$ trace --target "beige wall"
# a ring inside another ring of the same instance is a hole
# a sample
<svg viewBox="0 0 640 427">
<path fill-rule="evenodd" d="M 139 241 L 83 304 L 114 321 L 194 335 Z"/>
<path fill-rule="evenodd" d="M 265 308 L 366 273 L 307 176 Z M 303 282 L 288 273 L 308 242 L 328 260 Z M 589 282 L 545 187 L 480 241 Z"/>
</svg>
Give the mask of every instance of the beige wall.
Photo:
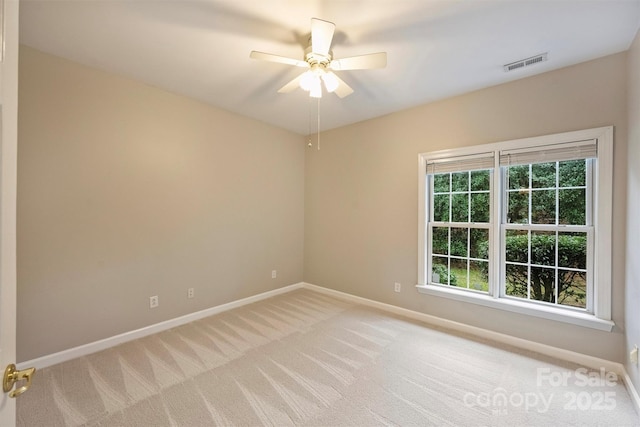
<svg viewBox="0 0 640 427">
<path fill-rule="evenodd" d="M 302 281 L 304 185 L 304 138 L 137 82 L 92 69 L 24 47 L 20 47 L 18 219 L 18 360 L 22 361 L 77 346 L 216 305 Z M 159 295 L 160 307 L 149 310 L 150 295 Z M 188 287 L 194 287 L 196 298 L 187 300 Z M 278 279 L 271 280 L 271 269 L 278 269 Z"/>
<path fill-rule="evenodd" d="M 107 74 L 22 46 L 20 66 L 18 229 L 18 360 L 31 359 L 302 280 L 449 319 L 612 360 L 624 360 L 624 297 L 627 136 L 627 67 L 638 76 L 638 39 L 627 62 L 625 53 L 487 89 L 324 133 L 321 150 L 304 150 L 302 137 L 120 77 Z M 601 126 L 615 125 L 613 317 L 617 325 L 611 334 L 420 294 L 414 288 L 417 278 L 417 153 Z M 631 134 L 629 195 L 639 170 L 637 163 L 640 131 L 629 110 Z M 627 340 L 639 342 L 638 321 L 627 309 L 627 320 L 637 326 Z M 148 296 L 160 295 L 160 308 L 149 310 Z M 637 108 L 640 98 L 636 89 L 628 101 Z M 186 288 L 195 287 L 196 299 L 186 299 Z M 393 282 L 402 282 L 402 293 L 393 293 Z M 271 269 L 278 269 L 278 279 L 270 279 Z M 631 76 L 631 85 L 640 86 Z"/>
<path fill-rule="evenodd" d="M 639 31 L 628 53 L 629 64 L 628 69 L 628 110 L 629 132 L 628 161 L 628 184 L 627 193 L 628 197 L 627 220 L 627 254 L 625 312 L 627 329 L 626 340 L 626 355 L 636 345 L 640 346 L 640 310 L 638 306 L 640 299 L 640 165 L 640 31 Z M 638 390 L 640 390 L 640 372 L 637 364 L 630 364 L 627 357 L 626 369 Z"/>
<path fill-rule="evenodd" d="M 324 133 L 321 150 L 308 150 L 306 154 L 305 179 L 305 242 L 304 277 L 307 282 L 483 328 L 611 360 L 621 361 L 624 337 L 624 291 L 627 139 L 626 73 L 626 52 L 575 66 L 479 91 Z M 613 269 L 613 318 L 617 325 L 611 333 L 501 311 L 480 306 L 417 293 L 417 204 L 417 154 L 423 152 L 603 126 L 615 125 Z M 393 293 L 393 282 L 402 282 L 402 293 Z"/>
</svg>

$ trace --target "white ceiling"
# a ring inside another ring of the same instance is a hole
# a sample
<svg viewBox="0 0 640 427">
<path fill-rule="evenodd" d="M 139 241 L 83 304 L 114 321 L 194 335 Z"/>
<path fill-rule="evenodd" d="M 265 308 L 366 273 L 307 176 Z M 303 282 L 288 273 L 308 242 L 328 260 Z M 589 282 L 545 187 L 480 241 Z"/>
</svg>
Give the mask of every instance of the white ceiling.
<svg viewBox="0 0 640 427">
<path fill-rule="evenodd" d="M 309 34 L 311 17 L 315 17 L 334 22 L 337 28 L 333 44 L 334 57 L 339 58 L 381 51 L 388 52 L 388 67 L 380 70 L 343 71 L 338 73 L 356 92 L 342 100 L 334 94 L 325 94 L 321 101 L 321 129 L 325 130 L 387 114 L 414 106 L 627 50 L 640 25 L 640 0 L 330 0 L 22 0 L 20 7 L 20 37 L 23 44 L 97 68 L 131 77 L 198 100 L 302 134 L 316 131 L 315 101 L 300 89 L 288 94 L 278 94 L 277 90 L 303 70 L 299 68 L 249 59 L 250 50 L 256 50 L 302 59 Z M 502 65 L 548 51 L 549 61 L 509 73 L 504 73 Z"/>
</svg>

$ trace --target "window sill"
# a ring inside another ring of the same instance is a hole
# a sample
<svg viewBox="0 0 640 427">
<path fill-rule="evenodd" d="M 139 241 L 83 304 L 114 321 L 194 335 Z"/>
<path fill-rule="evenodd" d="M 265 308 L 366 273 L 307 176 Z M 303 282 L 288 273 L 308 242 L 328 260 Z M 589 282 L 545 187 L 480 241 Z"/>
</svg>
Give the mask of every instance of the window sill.
<svg viewBox="0 0 640 427">
<path fill-rule="evenodd" d="M 499 299 L 483 294 L 478 294 L 457 289 L 450 289 L 442 286 L 434 285 L 423 285 L 419 284 L 415 286 L 420 293 L 442 297 L 493 308 L 508 311 L 576 325 L 599 330 L 610 332 L 615 324 L 610 320 L 606 320 L 598 318 L 591 314 L 558 309 L 553 307 L 537 306 L 532 306 L 531 304 L 507 299 Z"/>
</svg>

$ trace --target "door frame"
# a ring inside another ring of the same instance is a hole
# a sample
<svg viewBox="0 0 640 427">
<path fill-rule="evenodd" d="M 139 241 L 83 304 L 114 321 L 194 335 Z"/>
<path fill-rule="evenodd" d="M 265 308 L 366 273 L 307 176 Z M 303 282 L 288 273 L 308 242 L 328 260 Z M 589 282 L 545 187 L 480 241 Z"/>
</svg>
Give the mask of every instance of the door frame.
<svg viewBox="0 0 640 427">
<path fill-rule="evenodd" d="M 18 95 L 19 0 L 1 0 L 2 14 L 2 42 L 0 46 L 2 58 L 0 65 L 0 231 L 0 374 L 4 372 L 4 367 L 16 361 L 16 219 L 17 193 L 17 135 Z M 11 398 L 5 393 L 0 394 L 0 426 L 14 426 L 16 421 L 16 408 L 15 399 Z"/>
</svg>

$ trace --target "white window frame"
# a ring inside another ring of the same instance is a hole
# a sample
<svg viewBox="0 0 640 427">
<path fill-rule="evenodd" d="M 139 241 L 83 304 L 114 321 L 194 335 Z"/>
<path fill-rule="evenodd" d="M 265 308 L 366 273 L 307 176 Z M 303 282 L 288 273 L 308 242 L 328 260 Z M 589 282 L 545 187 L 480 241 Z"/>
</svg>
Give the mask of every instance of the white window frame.
<svg viewBox="0 0 640 427">
<path fill-rule="evenodd" d="M 506 141 L 476 146 L 418 154 L 418 197 L 419 203 L 418 258 L 419 264 L 417 289 L 420 293 L 442 297 L 504 310 L 611 332 L 615 323 L 611 320 L 612 242 L 613 149 L 613 126 Z M 500 283 L 505 258 L 499 244 L 503 227 L 501 215 L 503 199 L 502 176 L 499 157 L 501 151 L 553 145 L 588 140 L 597 140 L 597 161 L 592 174 L 594 188 L 593 195 L 593 231 L 592 235 L 594 251 L 593 255 L 594 265 L 588 267 L 593 272 L 593 287 L 588 311 L 580 311 L 549 305 L 503 297 L 500 293 L 503 287 Z M 429 210 L 427 188 L 428 182 L 427 163 L 435 160 L 461 156 L 471 156 L 490 151 L 495 152 L 495 164 L 492 174 L 492 193 L 490 242 L 489 294 L 474 292 L 450 286 L 434 285 L 427 280 L 428 272 L 427 246 L 430 242 L 428 234 Z"/>
</svg>

